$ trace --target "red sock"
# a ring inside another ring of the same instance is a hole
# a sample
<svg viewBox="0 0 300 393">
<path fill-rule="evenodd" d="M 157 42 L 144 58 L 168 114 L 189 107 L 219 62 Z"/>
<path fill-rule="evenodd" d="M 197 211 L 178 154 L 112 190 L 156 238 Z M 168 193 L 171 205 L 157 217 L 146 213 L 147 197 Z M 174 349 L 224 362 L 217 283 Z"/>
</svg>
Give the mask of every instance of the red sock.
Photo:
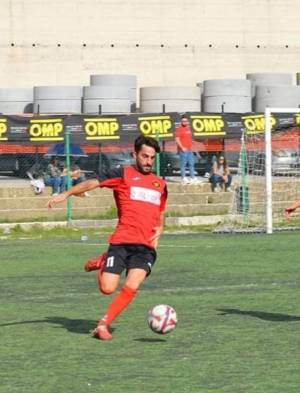
<svg viewBox="0 0 300 393">
<path fill-rule="evenodd" d="M 125 285 L 124 286 L 118 294 L 112 301 L 108 307 L 107 311 L 103 318 L 101 319 L 100 324 L 101 322 L 106 325 L 110 325 L 112 321 L 116 319 L 116 318 L 130 303 L 133 299 L 137 292 L 137 290 L 131 288 Z"/>
</svg>

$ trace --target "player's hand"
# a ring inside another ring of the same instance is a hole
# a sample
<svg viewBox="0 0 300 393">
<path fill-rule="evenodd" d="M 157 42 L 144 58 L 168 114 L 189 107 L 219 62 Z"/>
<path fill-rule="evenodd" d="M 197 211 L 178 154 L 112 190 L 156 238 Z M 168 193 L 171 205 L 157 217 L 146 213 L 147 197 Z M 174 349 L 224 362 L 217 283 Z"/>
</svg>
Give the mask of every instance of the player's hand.
<svg viewBox="0 0 300 393">
<path fill-rule="evenodd" d="M 284 214 L 286 220 L 289 221 L 291 217 L 290 216 L 293 211 L 293 210 L 286 208 Z"/>
<path fill-rule="evenodd" d="M 50 208 L 51 208 L 56 204 L 63 202 L 67 199 L 67 195 L 64 193 L 62 193 L 52 197 L 47 203 L 47 207 Z"/>
<path fill-rule="evenodd" d="M 157 248 L 159 239 L 163 232 L 163 228 L 160 226 L 154 228 L 155 233 L 154 234 L 150 239 L 150 242 L 151 240 L 153 247 L 156 249 Z"/>
</svg>

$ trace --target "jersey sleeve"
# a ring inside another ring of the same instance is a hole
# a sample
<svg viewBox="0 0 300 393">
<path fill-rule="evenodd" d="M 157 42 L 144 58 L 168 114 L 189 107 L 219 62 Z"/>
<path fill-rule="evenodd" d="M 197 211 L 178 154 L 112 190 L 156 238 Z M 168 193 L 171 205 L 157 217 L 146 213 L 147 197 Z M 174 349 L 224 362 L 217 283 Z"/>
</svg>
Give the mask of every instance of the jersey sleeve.
<svg viewBox="0 0 300 393">
<path fill-rule="evenodd" d="M 99 187 L 105 187 L 113 189 L 117 188 L 122 182 L 124 173 L 123 167 L 119 167 L 121 168 L 116 168 L 112 169 L 102 172 L 98 175 Z"/>
<path fill-rule="evenodd" d="M 160 212 L 163 212 L 165 210 L 166 206 L 167 196 L 168 196 L 167 185 L 165 185 L 164 192 L 163 192 L 161 197 Z"/>
</svg>

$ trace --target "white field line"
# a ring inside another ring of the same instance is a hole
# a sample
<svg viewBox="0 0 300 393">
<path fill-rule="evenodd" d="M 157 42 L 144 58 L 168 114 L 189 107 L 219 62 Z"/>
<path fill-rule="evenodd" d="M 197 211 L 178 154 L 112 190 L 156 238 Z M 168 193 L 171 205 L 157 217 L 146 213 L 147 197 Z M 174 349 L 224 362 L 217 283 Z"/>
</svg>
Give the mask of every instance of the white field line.
<svg viewBox="0 0 300 393">
<path fill-rule="evenodd" d="M 66 245 L 87 246 L 107 246 L 107 248 L 109 244 L 108 242 L 104 243 L 90 243 L 86 241 L 82 241 L 80 240 L 76 241 L 64 242 L 54 242 L 47 240 L 47 244 L 51 243 L 51 245 L 57 246 L 61 246 L 65 247 Z M 170 245 L 160 244 L 159 247 L 172 248 L 195 248 L 200 246 L 198 245 Z M 16 242 L 20 242 L 24 243 L 24 241 L 32 241 L 41 240 L 43 243 L 43 239 L 36 237 L 38 238 L 21 238 L 15 241 Z M 207 247 L 208 248 L 214 247 L 211 245 L 204 245 L 203 248 Z"/>
<path fill-rule="evenodd" d="M 232 291 L 240 289 L 279 289 L 285 287 L 295 287 L 300 286 L 298 282 L 273 282 L 261 284 L 257 283 L 239 284 L 226 285 L 214 286 L 205 286 L 172 288 L 142 288 L 141 291 L 144 292 L 167 293 L 196 292 L 194 293 L 201 292 L 228 291 Z M 99 296 L 99 294 L 96 290 L 94 294 L 86 293 L 72 293 L 72 292 L 65 294 L 54 294 L 50 296 L 22 296 L 22 299 L 27 301 L 42 300 L 52 299 L 73 298 L 80 298 L 84 296 Z"/>
<path fill-rule="evenodd" d="M 107 246 L 107 248 L 109 244 L 107 243 L 88 243 L 84 241 L 79 241 L 77 242 L 72 242 L 68 243 L 67 244 L 85 246 Z M 173 248 L 188 248 L 199 247 L 199 245 L 166 245 L 162 244 L 158 246 L 160 247 Z M 52 243 L 51 241 L 51 244 L 65 246 L 66 244 L 66 243 Z M 205 246 L 209 248 L 213 246 L 207 246 L 207 245 Z"/>
</svg>

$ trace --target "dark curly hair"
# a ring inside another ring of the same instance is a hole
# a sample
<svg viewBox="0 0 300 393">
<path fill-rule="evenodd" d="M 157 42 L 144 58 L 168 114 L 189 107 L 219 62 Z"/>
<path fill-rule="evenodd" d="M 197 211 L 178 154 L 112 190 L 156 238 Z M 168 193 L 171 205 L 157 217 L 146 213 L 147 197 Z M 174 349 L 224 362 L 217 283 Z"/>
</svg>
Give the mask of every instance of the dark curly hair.
<svg viewBox="0 0 300 393">
<path fill-rule="evenodd" d="M 144 145 L 151 147 L 155 150 L 156 154 L 160 152 L 160 148 L 159 144 L 157 140 L 151 137 L 141 135 L 135 139 L 134 145 L 134 149 L 137 154 L 141 149 L 143 144 Z"/>
</svg>

